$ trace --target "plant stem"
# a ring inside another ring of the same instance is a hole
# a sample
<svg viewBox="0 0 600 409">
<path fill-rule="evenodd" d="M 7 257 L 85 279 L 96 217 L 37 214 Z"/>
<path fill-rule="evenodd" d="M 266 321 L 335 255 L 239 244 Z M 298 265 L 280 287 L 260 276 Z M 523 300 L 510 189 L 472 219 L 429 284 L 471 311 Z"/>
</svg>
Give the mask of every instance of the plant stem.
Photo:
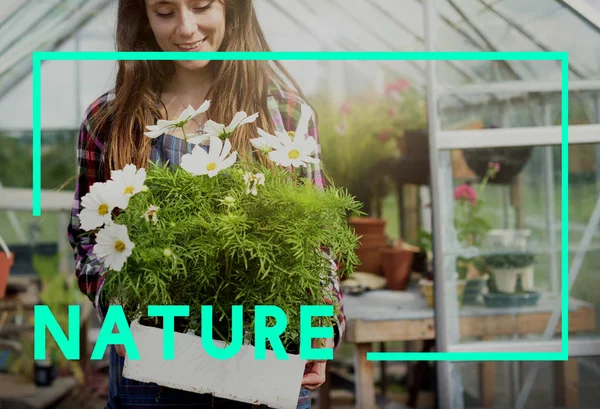
<svg viewBox="0 0 600 409">
<path fill-rule="evenodd" d="M 189 153 L 189 145 L 187 141 L 187 136 L 183 125 L 181 128 L 183 133 L 184 139 L 186 146 L 186 153 L 190 154 Z"/>
<path fill-rule="evenodd" d="M 218 330 L 217 326 L 214 325 L 214 322 L 213 324 L 213 328 L 217 334 L 221 337 L 222 341 L 227 342 L 228 340 L 228 339 L 224 337 L 220 331 Z"/>
<path fill-rule="evenodd" d="M 231 266 L 230 264 L 228 255 L 225 255 L 225 280 L 228 281 L 229 281 L 230 275 L 230 270 Z"/>
</svg>

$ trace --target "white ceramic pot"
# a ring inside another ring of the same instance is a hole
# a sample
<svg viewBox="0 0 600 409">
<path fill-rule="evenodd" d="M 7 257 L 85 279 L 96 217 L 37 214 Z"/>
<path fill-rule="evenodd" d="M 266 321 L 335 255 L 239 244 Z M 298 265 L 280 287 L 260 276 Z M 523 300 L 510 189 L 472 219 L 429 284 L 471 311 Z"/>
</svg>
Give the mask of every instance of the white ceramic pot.
<svg viewBox="0 0 600 409">
<path fill-rule="evenodd" d="M 198 393 L 211 393 L 218 397 L 255 404 L 264 404 L 274 408 L 296 409 L 306 362 L 297 355 L 288 354 L 289 360 L 278 360 L 272 350 L 267 350 L 267 360 L 255 360 L 253 345 L 243 345 L 238 354 L 227 360 L 219 360 L 210 356 L 202 346 L 201 338 L 191 332 L 184 334 L 175 331 L 175 360 L 163 360 L 163 329 L 145 326 L 134 320 L 131 325 L 131 331 L 140 355 L 140 360 L 125 359 L 123 377 L 143 382 L 153 382 L 166 387 Z M 215 346 L 221 348 L 226 347 L 223 341 L 214 341 Z"/>
<path fill-rule="evenodd" d="M 525 291 L 529 291 L 533 290 L 534 280 L 534 265 L 532 265 L 520 268 L 492 268 L 491 270 L 494 276 L 497 289 L 502 292 L 509 293 L 514 293 L 516 290 L 517 279 L 519 274 L 521 274 L 522 286 Z"/>
<path fill-rule="evenodd" d="M 487 234 L 485 241 L 485 247 L 499 249 L 497 248 L 512 249 L 517 249 L 526 250 L 528 238 L 531 234 L 531 231 L 526 229 L 492 229 Z"/>
</svg>

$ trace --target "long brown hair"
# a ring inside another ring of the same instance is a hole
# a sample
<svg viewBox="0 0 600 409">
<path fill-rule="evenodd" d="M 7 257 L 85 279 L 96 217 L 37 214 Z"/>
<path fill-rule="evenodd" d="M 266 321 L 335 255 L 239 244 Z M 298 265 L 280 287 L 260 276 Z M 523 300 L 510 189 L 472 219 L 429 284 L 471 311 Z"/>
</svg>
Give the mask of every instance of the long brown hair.
<svg viewBox="0 0 600 409">
<path fill-rule="evenodd" d="M 100 111 L 95 130 L 105 132 L 105 172 L 123 167 L 130 162 L 140 167 L 146 167 L 151 142 L 144 134 L 146 125 L 153 124 L 161 115 L 158 105 L 162 85 L 174 73 L 174 64 L 170 61 L 119 61 L 115 87 L 115 97 L 107 109 Z M 219 123 L 228 123 L 237 111 L 245 111 L 249 114 L 259 112 L 257 122 L 239 128 L 231 138 L 233 149 L 237 150 L 242 158 L 248 158 L 247 153 L 250 146 L 249 139 L 255 137 L 257 126 L 271 133 L 275 131 L 267 106 L 268 85 L 271 80 L 285 86 L 284 76 L 293 85 L 302 99 L 307 100 L 296 82 L 279 61 L 273 61 L 274 67 L 267 61 L 211 61 L 207 67 L 213 71 L 214 79 L 206 97 L 212 101 L 208 113 L 209 118 Z M 251 0 L 219 0 L 225 5 L 226 19 L 225 35 L 219 51 L 271 51 L 260 26 Z M 145 10 L 144 0 L 119 0 L 116 36 L 117 51 L 161 51 L 152 32 Z M 258 160 L 267 165 L 263 156 L 258 154 Z"/>
</svg>

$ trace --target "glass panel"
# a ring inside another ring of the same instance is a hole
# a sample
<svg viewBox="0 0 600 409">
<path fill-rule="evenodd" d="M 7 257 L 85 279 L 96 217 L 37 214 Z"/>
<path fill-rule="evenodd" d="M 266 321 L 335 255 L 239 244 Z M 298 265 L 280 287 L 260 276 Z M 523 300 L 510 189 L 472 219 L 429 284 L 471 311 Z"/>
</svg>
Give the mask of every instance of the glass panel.
<svg viewBox="0 0 600 409">
<path fill-rule="evenodd" d="M 600 381 L 600 357 L 580 357 L 576 359 L 572 358 L 567 363 L 559 362 L 491 362 L 481 363 L 477 362 L 460 364 L 460 370 L 464 380 L 465 398 L 465 408 L 474 409 L 483 407 L 484 401 L 488 403 L 487 407 L 502 408 L 514 408 L 523 381 L 534 367 L 538 366 L 538 372 L 525 404 L 525 409 L 560 408 L 568 407 L 579 408 L 595 408 L 600 397 L 597 386 Z M 485 388 L 486 381 L 489 387 Z"/>
<path fill-rule="evenodd" d="M 528 351 L 529 343 L 541 339 L 552 316 L 560 305 L 561 273 L 561 168 L 560 147 L 518 147 L 454 151 L 452 155 L 454 198 L 440 198 L 446 209 L 451 212 L 458 242 L 454 242 L 452 232 L 445 231 L 444 241 L 446 269 L 455 268 L 458 283 L 455 292 L 464 294 L 455 299 L 451 292 L 446 302 L 448 312 L 457 305 L 460 318 L 460 343 L 473 342 L 479 339 L 515 341 L 523 346 L 519 350 Z M 600 333 L 598 318 L 600 307 L 600 281 L 596 269 L 600 261 L 600 234 L 597 226 L 587 226 L 600 194 L 600 180 L 597 169 L 597 162 L 600 157 L 600 145 L 589 145 L 571 145 L 569 155 L 569 270 L 571 275 L 578 274 L 569 299 L 570 330 L 578 336 L 586 337 Z M 578 251 L 584 256 L 579 270 L 571 271 Z M 588 228 L 594 233 L 588 247 L 582 240 Z M 457 285 L 452 279 L 454 271 L 444 271 L 448 285 Z M 489 170 L 489 163 L 499 163 L 499 173 Z M 451 320 L 458 317 L 451 315 L 445 318 Z"/>
</svg>

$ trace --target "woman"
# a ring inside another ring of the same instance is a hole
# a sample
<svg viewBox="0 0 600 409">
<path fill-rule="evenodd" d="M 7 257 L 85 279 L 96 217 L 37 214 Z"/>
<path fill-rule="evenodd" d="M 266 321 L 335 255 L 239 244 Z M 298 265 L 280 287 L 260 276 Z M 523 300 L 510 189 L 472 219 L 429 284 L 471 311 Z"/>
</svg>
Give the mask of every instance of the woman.
<svg viewBox="0 0 600 409">
<path fill-rule="evenodd" d="M 187 124 L 186 135 L 197 132 L 208 118 L 220 123 L 227 123 L 237 111 L 259 112 L 257 121 L 239 128 L 231 138 L 233 147 L 243 159 L 256 159 L 266 164 L 265 159 L 260 153 L 251 151 L 250 138 L 255 138 L 257 125 L 270 133 L 295 130 L 304 98 L 287 87 L 279 71 L 298 89 L 296 83 L 278 62 L 273 68 L 267 61 L 193 61 L 120 61 L 114 89 L 97 99 L 87 110 L 80 132 L 78 150 L 79 172 L 69 236 L 75 252 L 76 270 L 80 288 L 93 302 L 102 321 L 108 305 L 102 296 L 102 262 L 92 255 L 94 239 L 81 234 L 78 216 L 81 208 L 81 199 L 93 183 L 106 180 L 112 169 L 122 168 L 126 163 L 134 163 L 139 167 L 145 167 L 148 160 L 178 163 L 188 148 L 180 129 L 151 140 L 143 135 L 146 127 L 158 119 L 175 119 L 187 105 L 197 107 L 209 98 L 211 110 Z M 118 51 L 270 51 L 256 17 L 251 0 L 119 0 L 116 43 Z M 250 408 L 252 405 L 157 386 L 126 379 L 121 376 L 125 353 L 122 345 L 111 347 L 110 358 L 109 401 L 106 408 L 174 408 L 187 407 Z M 325 361 L 307 363 L 297 408 L 310 408 L 310 391 L 319 387 L 325 381 Z M 324 346 L 338 349 L 345 326 L 343 313 L 336 319 L 335 339 Z M 321 187 L 325 184 L 318 165 L 310 165 L 305 174 Z M 333 287 L 338 299 L 329 301 L 343 305 L 336 274 L 332 267 L 329 285 Z M 316 123 L 311 119 L 309 134 L 318 141 Z"/>
</svg>

